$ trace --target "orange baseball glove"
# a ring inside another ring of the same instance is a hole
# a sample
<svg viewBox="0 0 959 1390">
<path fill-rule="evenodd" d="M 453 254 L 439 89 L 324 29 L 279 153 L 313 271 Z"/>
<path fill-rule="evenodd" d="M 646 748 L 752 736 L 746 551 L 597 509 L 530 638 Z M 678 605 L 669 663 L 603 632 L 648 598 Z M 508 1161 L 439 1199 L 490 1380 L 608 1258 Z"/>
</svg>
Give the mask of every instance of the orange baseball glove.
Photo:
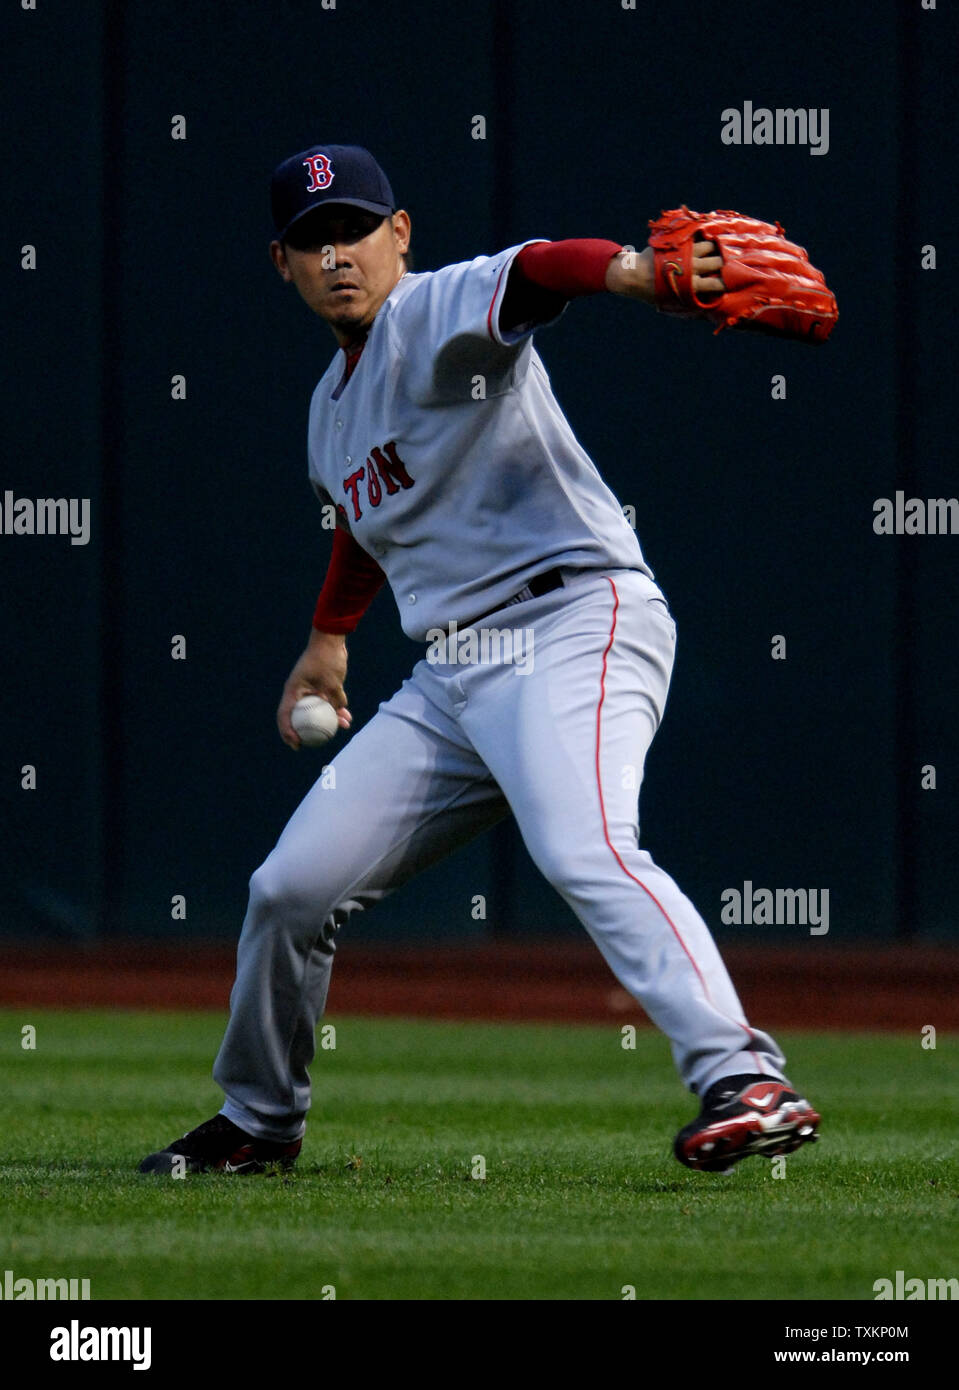
<svg viewBox="0 0 959 1390">
<path fill-rule="evenodd" d="M 837 302 L 822 273 L 810 263 L 805 249 L 786 239 L 783 228 L 726 209 L 699 215 L 684 205 L 650 221 L 649 245 L 654 249 L 656 306 L 660 311 L 684 317 L 704 318 L 716 324 L 716 334 L 728 326 L 812 342 L 826 341 L 838 317 Z M 720 274 L 726 289 L 722 294 L 697 295 L 692 288 L 692 245 L 701 240 L 713 241 L 723 262 Z"/>
</svg>

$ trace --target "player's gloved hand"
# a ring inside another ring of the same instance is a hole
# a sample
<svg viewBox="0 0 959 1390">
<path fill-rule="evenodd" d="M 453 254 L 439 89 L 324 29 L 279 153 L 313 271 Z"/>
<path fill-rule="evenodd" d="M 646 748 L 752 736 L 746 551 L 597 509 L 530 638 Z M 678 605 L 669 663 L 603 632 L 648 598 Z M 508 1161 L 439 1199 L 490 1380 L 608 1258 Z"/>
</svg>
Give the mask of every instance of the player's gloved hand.
<svg viewBox="0 0 959 1390">
<path fill-rule="evenodd" d="M 650 221 L 649 245 L 654 253 L 654 300 L 659 311 L 686 317 L 701 317 L 716 323 L 716 333 L 729 326 L 812 342 L 826 341 L 838 317 L 837 302 L 822 273 L 810 263 L 806 249 L 786 239 L 783 227 L 724 209 L 700 215 L 684 205 Z M 721 264 L 696 257 L 695 247 L 709 241 Z M 716 274 L 719 288 L 707 290 L 699 278 L 704 272 Z"/>
<path fill-rule="evenodd" d="M 348 710 L 344 684 L 347 667 L 347 652 L 345 639 L 342 635 L 322 633 L 313 629 L 307 646 L 293 668 L 286 682 L 277 712 L 277 723 L 281 738 L 290 748 L 299 749 L 301 742 L 292 725 L 290 716 L 294 706 L 301 697 L 314 694 L 326 699 L 335 709 L 340 727 L 348 730 L 352 723 L 352 713 Z"/>
</svg>

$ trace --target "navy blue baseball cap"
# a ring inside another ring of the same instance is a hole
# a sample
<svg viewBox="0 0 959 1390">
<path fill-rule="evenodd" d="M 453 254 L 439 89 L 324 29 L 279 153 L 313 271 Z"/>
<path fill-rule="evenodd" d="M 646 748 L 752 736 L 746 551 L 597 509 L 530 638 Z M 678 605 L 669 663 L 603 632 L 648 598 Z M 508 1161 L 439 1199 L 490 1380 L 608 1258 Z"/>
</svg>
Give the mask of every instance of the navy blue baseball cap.
<svg viewBox="0 0 959 1390">
<path fill-rule="evenodd" d="M 371 154 L 363 147 L 347 145 L 317 145 L 290 157 L 277 166 L 271 179 L 271 208 L 277 239 L 282 240 L 297 221 L 325 202 L 352 205 L 383 216 L 395 212 L 394 196 L 386 175 Z"/>
</svg>

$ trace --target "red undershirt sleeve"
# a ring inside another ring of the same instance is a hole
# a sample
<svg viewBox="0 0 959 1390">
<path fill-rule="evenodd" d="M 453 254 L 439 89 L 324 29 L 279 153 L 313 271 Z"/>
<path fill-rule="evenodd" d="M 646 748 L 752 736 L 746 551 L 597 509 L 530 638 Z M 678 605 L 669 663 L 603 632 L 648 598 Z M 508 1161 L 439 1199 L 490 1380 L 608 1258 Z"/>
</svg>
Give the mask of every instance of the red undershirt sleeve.
<svg viewBox="0 0 959 1390">
<path fill-rule="evenodd" d="M 572 239 L 555 242 L 538 242 L 525 246 L 516 256 L 514 264 L 528 280 L 546 289 L 559 293 L 568 298 L 605 289 L 605 277 L 610 259 L 623 249 L 619 243 L 598 239 Z"/>
<path fill-rule="evenodd" d="M 537 242 L 523 247 L 513 260 L 500 314 L 500 326 L 504 330 L 554 317 L 565 301 L 575 297 L 604 290 L 606 273 L 610 259 L 623 249 L 619 243 L 601 239 L 573 239 L 554 242 Z"/>
<path fill-rule="evenodd" d="M 316 604 L 312 625 L 318 631 L 345 635 L 354 631 L 376 594 L 385 582 L 385 574 L 380 567 L 355 540 L 349 532 L 338 526 L 334 532 L 332 553 L 324 583 Z"/>
</svg>

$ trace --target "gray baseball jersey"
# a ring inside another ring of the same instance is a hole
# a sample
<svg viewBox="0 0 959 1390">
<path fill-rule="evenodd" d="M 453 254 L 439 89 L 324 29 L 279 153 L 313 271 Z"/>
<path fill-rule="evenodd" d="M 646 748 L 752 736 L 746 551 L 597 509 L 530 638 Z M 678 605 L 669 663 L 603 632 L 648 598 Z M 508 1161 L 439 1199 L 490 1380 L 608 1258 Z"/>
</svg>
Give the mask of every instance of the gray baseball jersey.
<svg viewBox="0 0 959 1390">
<path fill-rule="evenodd" d="M 461 626 L 504 603 L 537 574 L 554 567 L 635 569 L 654 577 L 619 503 L 574 435 L 553 394 L 545 368 L 531 341 L 532 324 L 506 334 L 499 327 L 500 307 L 517 245 L 492 257 L 483 256 L 429 273 L 404 275 L 377 313 L 360 359 L 340 397 L 335 398 L 344 363 L 339 352 L 313 393 L 309 424 L 310 479 L 321 501 L 333 504 L 359 544 L 378 561 L 392 589 L 406 634 L 417 641 L 454 620 Z"/>
</svg>

